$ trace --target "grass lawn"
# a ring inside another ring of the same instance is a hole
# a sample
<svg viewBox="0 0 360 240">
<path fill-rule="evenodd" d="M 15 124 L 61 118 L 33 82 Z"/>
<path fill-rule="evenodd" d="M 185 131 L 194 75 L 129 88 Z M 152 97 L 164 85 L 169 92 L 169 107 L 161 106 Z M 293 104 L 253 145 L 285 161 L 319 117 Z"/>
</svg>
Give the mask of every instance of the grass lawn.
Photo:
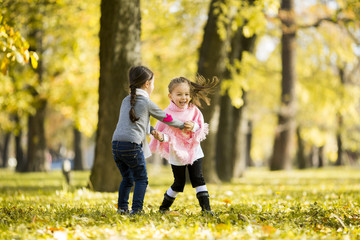
<svg viewBox="0 0 360 240">
<path fill-rule="evenodd" d="M 73 172 L 73 182 L 71 187 L 66 187 L 61 171 L 45 173 L 30 173 L 20 174 L 5 170 L 0 170 L 0 239 L 360 239 L 360 169 L 342 168 L 313 169 L 301 171 L 296 170 L 288 172 L 270 172 L 263 169 L 249 169 L 243 178 L 236 179 L 230 184 L 208 185 L 211 203 L 215 216 L 202 216 L 192 185 L 186 185 L 184 193 L 179 194 L 172 207 L 172 211 L 167 214 L 161 214 L 157 212 L 164 193 L 173 182 L 170 167 L 156 168 L 148 165 L 149 182 L 144 205 L 145 215 L 132 217 L 119 215 L 116 212 L 117 193 L 105 193 L 93 192 L 85 188 L 90 172 Z"/>
</svg>

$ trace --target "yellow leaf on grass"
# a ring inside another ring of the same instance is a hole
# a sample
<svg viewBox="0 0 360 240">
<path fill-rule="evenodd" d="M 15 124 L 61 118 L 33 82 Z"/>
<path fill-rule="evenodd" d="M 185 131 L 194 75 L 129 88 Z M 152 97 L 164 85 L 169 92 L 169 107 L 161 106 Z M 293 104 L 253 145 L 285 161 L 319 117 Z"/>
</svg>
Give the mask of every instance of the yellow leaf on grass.
<svg viewBox="0 0 360 240">
<path fill-rule="evenodd" d="M 266 225 L 262 227 L 263 232 L 267 234 L 271 234 L 275 233 L 277 229 L 271 226 L 267 225 Z"/>
</svg>

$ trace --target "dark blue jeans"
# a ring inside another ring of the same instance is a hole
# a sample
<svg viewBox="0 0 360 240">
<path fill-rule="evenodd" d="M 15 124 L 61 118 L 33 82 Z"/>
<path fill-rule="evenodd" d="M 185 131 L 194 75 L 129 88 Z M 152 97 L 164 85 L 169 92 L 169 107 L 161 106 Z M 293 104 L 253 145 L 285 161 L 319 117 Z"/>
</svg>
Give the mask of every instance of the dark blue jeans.
<svg viewBox="0 0 360 240">
<path fill-rule="evenodd" d="M 119 188 L 118 205 L 118 209 L 128 210 L 129 201 L 129 195 L 134 182 L 135 182 L 134 194 L 133 195 L 132 211 L 135 213 L 141 211 L 143 208 L 143 203 L 148 182 L 147 172 L 146 167 L 142 146 L 135 143 L 116 141 L 112 141 L 112 148 L 113 156 L 117 166 L 119 169 L 123 178 Z"/>
</svg>

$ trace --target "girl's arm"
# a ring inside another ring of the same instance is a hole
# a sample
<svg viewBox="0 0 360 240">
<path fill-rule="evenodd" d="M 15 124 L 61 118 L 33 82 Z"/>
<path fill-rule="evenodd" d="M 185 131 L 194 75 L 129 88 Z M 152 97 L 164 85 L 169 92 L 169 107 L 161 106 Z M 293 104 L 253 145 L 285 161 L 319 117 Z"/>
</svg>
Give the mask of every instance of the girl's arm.
<svg viewBox="0 0 360 240">
<path fill-rule="evenodd" d="M 162 142 L 168 142 L 169 140 L 169 136 L 164 133 L 161 132 L 156 130 L 153 130 L 152 133 L 153 137 L 159 141 Z"/>
<path fill-rule="evenodd" d="M 200 129 L 200 127 L 198 123 L 194 121 L 188 121 L 184 123 L 184 128 L 185 126 L 184 132 L 186 129 L 186 132 L 190 131 L 195 132 Z"/>
<path fill-rule="evenodd" d="M 149 112 L 151 116 L 152 116 L 158 120 L 170 126 L 182 129 L 184 128 L 184 124 L 183 122 L 176 119 L 173 119 L 171 115 L 169 114 L 167 114 L 162 110 L 154 103 L 150 100 L 149 101 Z"/>
</svg>

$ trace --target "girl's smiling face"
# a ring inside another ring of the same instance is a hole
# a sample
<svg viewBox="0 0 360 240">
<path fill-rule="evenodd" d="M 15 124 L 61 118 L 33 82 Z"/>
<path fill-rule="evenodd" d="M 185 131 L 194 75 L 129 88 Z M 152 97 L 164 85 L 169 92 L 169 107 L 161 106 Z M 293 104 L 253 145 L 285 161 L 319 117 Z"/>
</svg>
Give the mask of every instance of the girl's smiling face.
<svg viewBox="0 0 360 240">
<path fill-rule="evenodd" d="M 173 89 L 169 94 L 169 99 L 175 103 L 176 105 L 177 106 L 182 109 L 187 108 L 187 106 L 190 100 L 190 87 L 188 83 L 184 82 L 182 83 L 176 84 L 176 85 Z"/>
</svg>

